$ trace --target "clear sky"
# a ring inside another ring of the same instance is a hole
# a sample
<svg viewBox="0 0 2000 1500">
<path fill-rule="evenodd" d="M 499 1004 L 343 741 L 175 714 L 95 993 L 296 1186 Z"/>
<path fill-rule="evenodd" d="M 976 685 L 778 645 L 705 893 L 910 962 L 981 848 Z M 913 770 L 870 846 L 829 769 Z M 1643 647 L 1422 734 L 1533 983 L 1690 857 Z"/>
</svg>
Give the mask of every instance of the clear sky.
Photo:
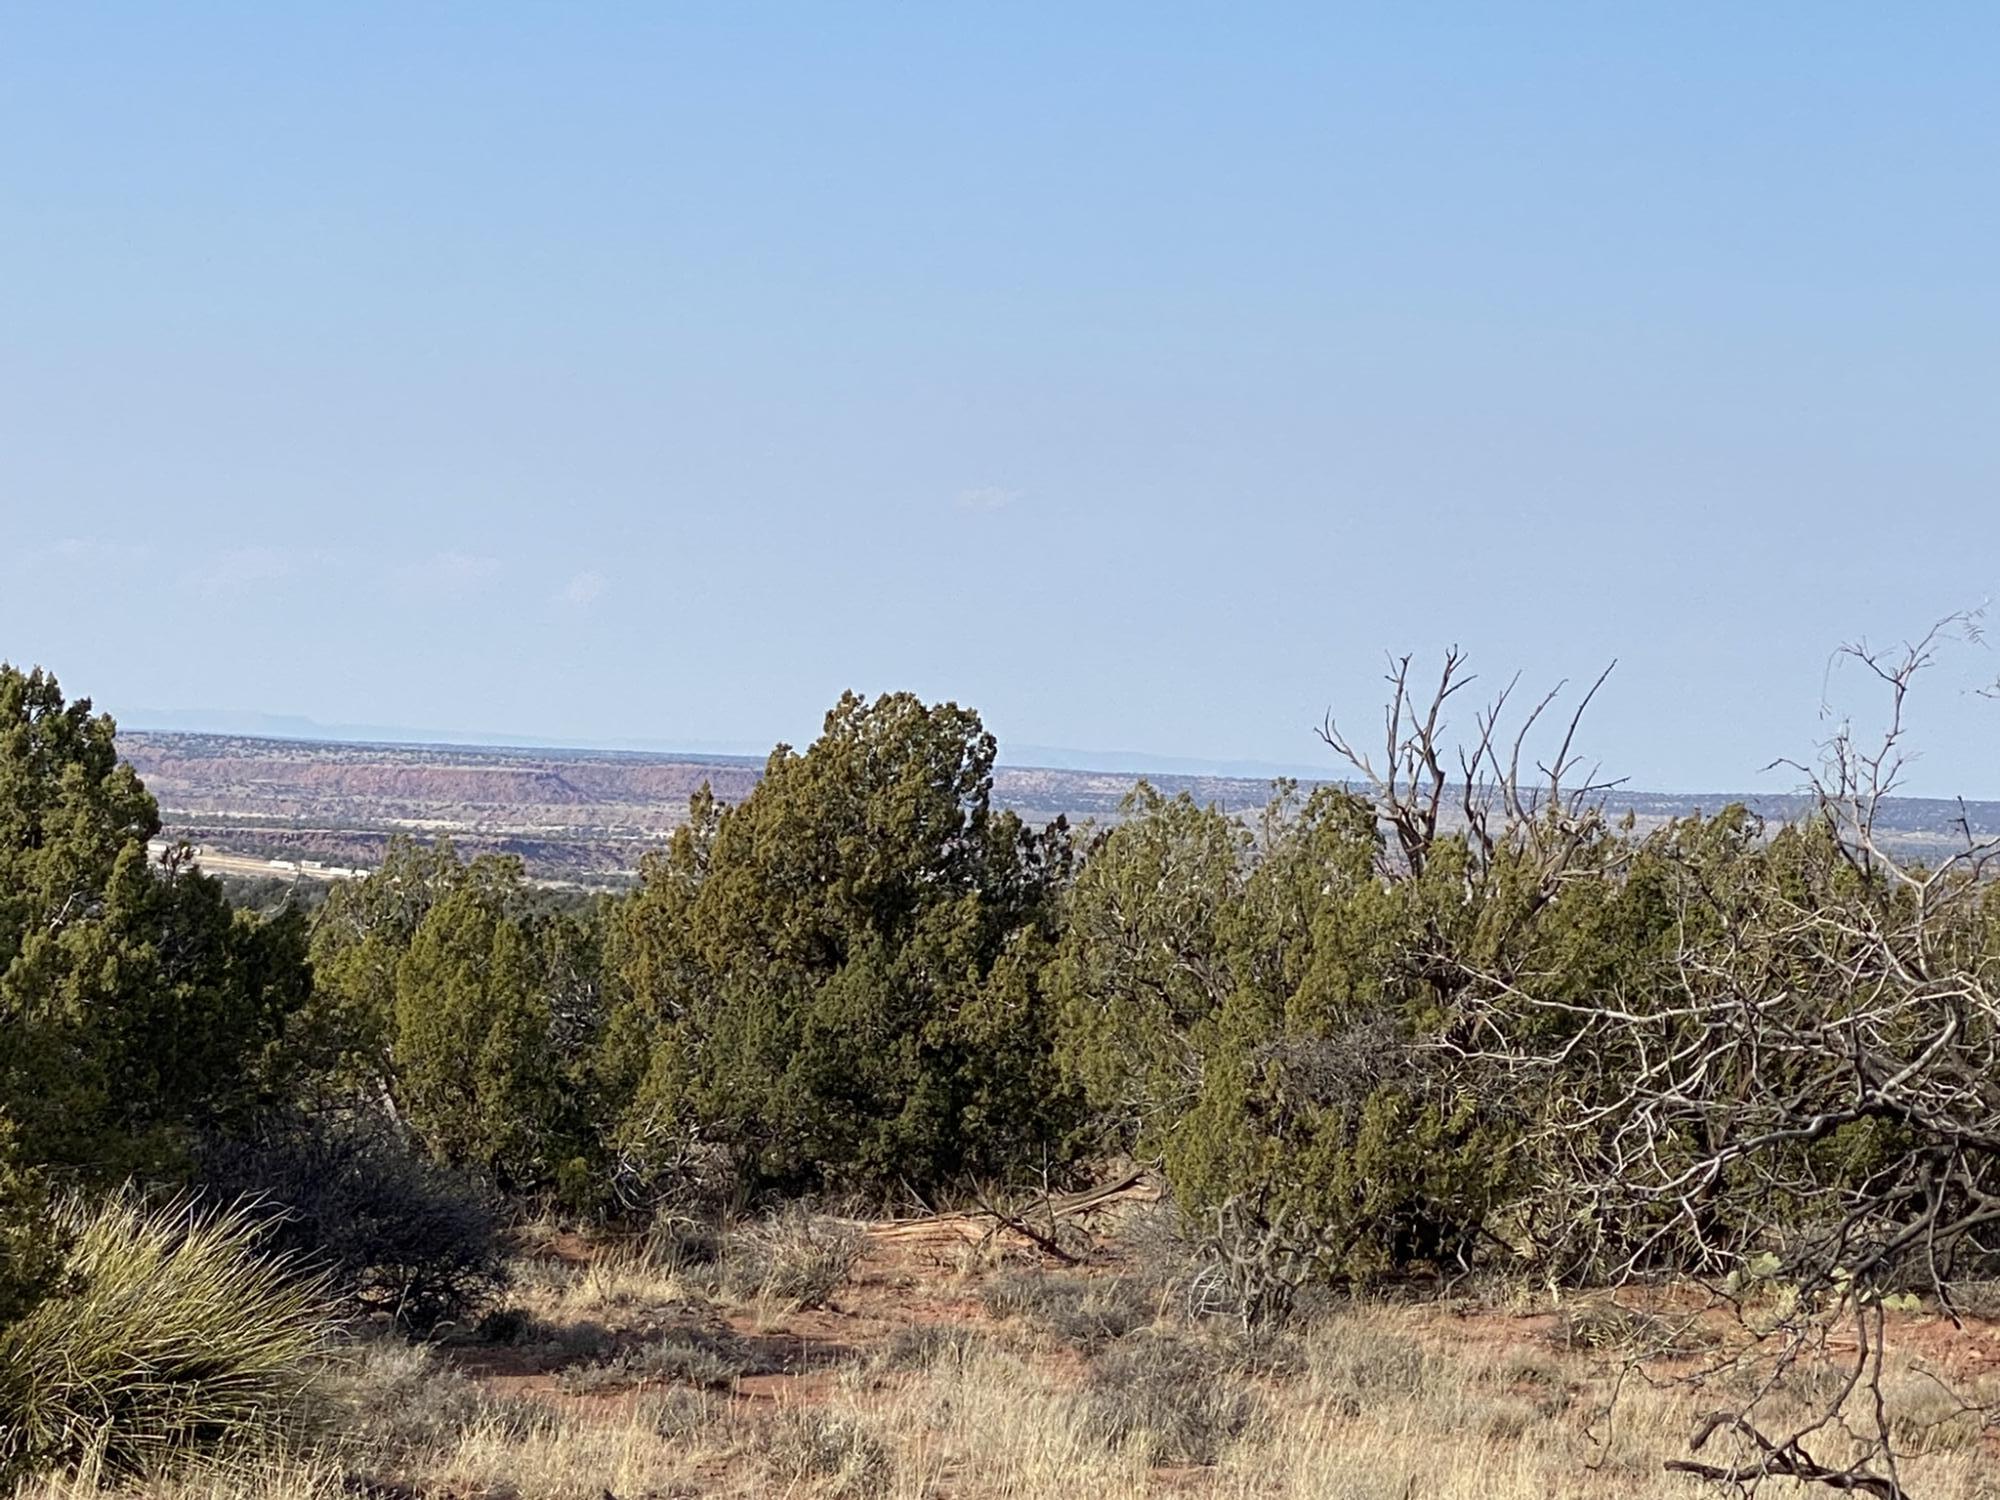
<svg viewBox="0 0 2000 1500">
<path fill-rule="evenodd" d="M 1324 710 L 1373 714 L 1383 651 L 1464 644 L 1488 673 L 1543 684 L 1621 661 L 1587 738 L 1610 768 L 1656 788 L 1771 787 L 1760 766 L 1814 745 L 1830 650 L 1853 635 L 1892 639 L 2000 588 L 2000 17 L 1991 4 L 1006 5 L 478 4 L 9 5 L 0 20 L 0 657 L 43 663 L 111 709 L 232 709 L 573 741 L 759 745 L 808 737 L 839 690 L 906 688 L 977 705 L 1004 742 L 1311 764 Z M 1922 703 L 1919 790 L 2000 796 L 1996 707 L 1967 693 L 2000 652 L 1957 651 Z"/>
</svg>

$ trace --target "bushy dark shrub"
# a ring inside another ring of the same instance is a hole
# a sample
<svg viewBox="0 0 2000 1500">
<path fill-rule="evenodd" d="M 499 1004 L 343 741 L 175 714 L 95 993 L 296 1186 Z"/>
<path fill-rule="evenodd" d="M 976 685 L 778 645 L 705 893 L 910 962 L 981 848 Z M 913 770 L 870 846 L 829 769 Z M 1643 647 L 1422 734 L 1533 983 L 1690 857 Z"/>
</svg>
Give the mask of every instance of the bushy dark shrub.
<svg viewBox="0 0 2000 1500">
<path fill-rule="evenodd" d="M 995 742 L 971 711 L 895 693 L 869 703 L 850 693 L 828 714 L 823 735 L 802 755 L 780 745 L 748 798 L 726 809 L 703 792 L 663 856 L 647 861 L 639 890 L 618 908 L 606 940 L 621 1000 L 609 1022 L 603 1072 L 610 1092 L 627 1100 L 614 1134 L 623 1177 L 642 1185 L 670 1179 L 698 1142 L 724 1145 L 752 1189 L 858 1190 L 874 1196 L 1022 1173 L 1068 1159 L 1076 1103 L 1052 1062 L 1052 1012 L 1042 987 L 1073 851 L 1062 819 L 1038 830 L 991 804 Z"/>
<path fill-rule="evenodd" d="M 148 842 L 162 830 L 157 805 L 117 750 L 114 722 L 84 699 L 66 703 L 56 680 L 40 670 L 23 673 L 0 661 L 0 1103 L 22 1167 L 48 1170 L 51 1180 L 96 1187 L 177 1176 L 187 1132 L 244 1117 L 276 1082 L 268 1063 L 309 989 L 302 920 L 290 912 L 264 922 L 230 909 L 220 889 L 178 844 L 156 859 Z"/>
<path fill-rule="evenodd" d="M 353 1121 L 335 1124 L 294 1120 L 268 1127 L 253 1140 L 213 1143 L 202 1155 L 203 1186 L 219 1198 L 255 1200 L 271 1213 L 265 1241 L 271 1251 L 294 1256 L 324 1271 L 352 1314 L 383 1319 L 418 1338 L 469 1316 L 505 1285 L 499 1205 L 478 1181 L 428 1161 L 387 1125 Z"/>
<path fill-rule="evenodd" d="M 46 1190 L 39 1174 L 21 1162 L 14 1146 L 11 1122 L 0 1113 L 0 1328 L 32 1307 L 46 1289 L 60 1261 L 62 1246 L 48 1212 Z"/>
<path fill-rule="evenodd" d="M 1559 903 L 1534 880 L 1519 851 L 1440 834 L 1399 857 L 1387 847 L 1380 811 L 1352 792 L 1324 786 L 1302 799 L 1283 787 L 1252 837 L 1222 812 L 1140 791 L 1126 805 L 1126 819 L 1093 847 L 1072 891 L 1051 975 L 1060 1017 L 1056 1057 L 1119 1137 L 1162 1165 L 1179 1203 L 1200 1226 L 1244 1208 L 1256 1233 L 1220 1235 L 1210 1272 L 1190 1289 L 1196 1308 L 1254 1322 L 1283 1317 L 1308 1283 L 1362 1283 L 1415 1273 L 1458 1274 L 1492 1243 L 1490 1222 L 1522 1193 L 1522 1124 L 1514 1097 L 1437 1040 L 1469 1004 L 1489 998 L 1484 976 L 1553 969 L 1587 994 L 1615 984 L 1633 939 L 1598 938 L 1598 927 L 1644 932 L 1643 913 L 1598 913 L 1617 888 L 1602 880 Z"/>
</svg>

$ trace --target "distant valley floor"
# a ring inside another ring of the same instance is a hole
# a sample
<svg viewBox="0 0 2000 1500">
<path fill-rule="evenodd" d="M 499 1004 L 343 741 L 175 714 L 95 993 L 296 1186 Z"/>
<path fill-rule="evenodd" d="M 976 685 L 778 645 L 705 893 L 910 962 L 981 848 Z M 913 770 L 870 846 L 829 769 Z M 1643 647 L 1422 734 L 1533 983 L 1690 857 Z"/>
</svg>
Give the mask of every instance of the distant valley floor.
<svg viewBox="0 0 2000 1500">
<path fill-rule="evenodd" d="M 755 786 L 764 762 L 755 758 L 568 750 L 335 743 L 208 734 L 124 732 L 118 743 L 160 803 L 169 836 L 199 846 L 206 864 L 231 874 L 292 873 L 330 878 L 374 866 L 392 835 L 450 836 L 464 853 L 501 852 L 519 855 L 539 878 L 591 884 L 622 884 L 685 818 L 690 796 L 706 782 L 720 801 L 737 803 Z M 1111 821 L 1139 778 L 1135 773 L 1003 766 L 995 772 L 994 801 L 1038 824 L 1062 815 L 1074 823 Z M 1885 810 L 1885 822 L 1902 846 L 1915 852 L 1941 851 L 1962 838 L 1961 815 L 1977 836 L 2000 835 L 2000 804 L 1899 799 Z M 1735 794 L 1673 795 L 1619 790 L 1609 800 L 1615 812 L 1631 811 L 1641 826 L 1742 800 L 1772 818 L 1795 817 L 1805 804 L 1797 797 Z M 1215 776 L 1151 775 L 1144 778 L 1168 796 L 1182 793 L 1240 814 L 1262 807 L 1273 793 L 1269 780 Z"/>
</svg>

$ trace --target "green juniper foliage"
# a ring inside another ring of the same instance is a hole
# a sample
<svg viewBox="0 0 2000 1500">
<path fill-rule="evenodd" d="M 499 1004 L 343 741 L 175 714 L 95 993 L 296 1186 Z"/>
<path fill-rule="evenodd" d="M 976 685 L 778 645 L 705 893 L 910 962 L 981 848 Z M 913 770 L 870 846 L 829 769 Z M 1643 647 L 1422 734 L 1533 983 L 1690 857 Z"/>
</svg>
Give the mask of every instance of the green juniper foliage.
<svg viewBox="0 0 2000 1500">
<path fill-rule="evenodd" d="M 333 888 L 310 919 L 287 903 L 241 913 L 183 857 L 149 858 L 158 810 L 116 751 L 112 724 L 42 675 L 0 668 L 0 1327 L 60 1293 L 70 1250 L 48 1205 L 79 1188 L 184 1183 L 195 1141 L 210 1182 L 263 1183 L 305 1222 L 343 1219 L 346 1204 L 423 1202 L 464 1252 L 431 1258 L 396 1235 L 356 1234 L 340 1253 L 353 1285 L 375 1289 L 426 1265 L 418 1322 L 459 1315 L 486 1285 L 489 1200 L 611 1215 L 797 1191 L 927 1195 L 978 1180 L 1049 1182 L 1088 1154 L 1123 1153 L 1160 1168 L 1209 1247 L 1243 1267 L 1283 1261 L 1278 1287 L 1444 1273 L 1493 1259 L 1573 1282 L 1631 1269 L 1716 1271 L 1845 1232 L 1865 1244 L 1900 1244 L 1924 1185 L 1967 1195 L 1955 1269 L 2000 1274 L 2000 1247 L 1970 1206 L 2000 1191 L 1982 1084 L 2000 1050 L 2000 886 L 1974 878 L 1896 879 L 1858 853 L 1828 810 L 1773 829 L 1739 807 L 1638 832 L 1586 806 L 1504 798 L 1452 820 L 1401 817 L 1388 791 L 1282 785 L 1259 820 L 1138 787 L 1080 857 L 1063 822 L 1039 829 L 991 806 L 995 742 L 972 711 L 903 694 L 841 698 L 810 748 L 777 747 L 749 798 L 724 807 L 705 790 L 628 895 L 568 900 L 535 885 L 518 860 L 395 839 L 374 874 Z M 1714 1053 L 1642 1130 L 1654 1184 L 1715 1161 L 1696 1202 L 1629 1183 L 1635 1084 L 1658 1059 Z M 1774 1100 L 1835 1122 L 1730 1155 L 1731 1131 Z M 1703 1027 L 1747 1004 L 1794 1019 L 1793 1046 L 1765 1050 Z M 1852 1100 L 1913 1062 L 1942 1079 L 1928 1104 Z M 1880 1055 L 1851 1077 L 1850 1053 L 1819 1044 L 1872 1029 Z"/>
<path fill-rule="evenodd" d="M 1016 1171 L 1059 1150 L 1070 1120 L 1070 1102 L 1051 1064 L 1052 1019 L 1041 982 L 1072 857 L 1066 827 L 1036 831 L 989 807 L 994 743 L 973 712 L 900 694 L 866 702 L 850 693 L 828 714 L 823 735 L 804 755 L 779 746 L 752 796 L 734 809 L 697 797 L 691 819 L 618 917 L 615 956 L 626 999 L 615 1022 L 608 1069 L 633 1081 L 621 1128 L 626 1153 L 670 1160 L 692 1140 L 719 1142 L 737 1152 L 753 1180 L 783 1186 L 937 1184 L 962 1174 Z"/>
<path fill-rule="evenodd" d="M 1470 1004 L 1571 947 L 1566 981 L 1587 988 L 1619 975 L 1637 950 L 1624 936 L 1613 942 L 1598 907 L 1625 903 L 1624 886 L 1609 879 L 1553 880 L 1508 839 L 1489 851 L 1460 835 L 1438 835 L 1415 859 L 1393 856 L 1368 800 L 1329 786 L 1305 796 L 1283 784 L 1253 834 L 1217 812 L 1140 787 L 1079 873 L 1052 975 L 1063 1024 L 1058 1056 L 1097 1112 L 1132 1149 L 1161 1161 L 1183 1204 L 1205 1220 L 1226 1209 L 1295 1232 L 1299 1252 L 1330 1276 L 1364 1279 L 1417 1266 L 1460 1264 L 1531 1181 L 1520 1100 L 1444 1047 Z M 1570 854 L 1570 871 L 1601 870 L 1619 841 L 1600 830 Z"/>
<path fill-rule="evenodd" d="M 46 1189 L 40 1174 L 21 1160 L 11 1121 L 0 1115 L 0 1328 L 31 1306 L 45 1292 L 59 1261 L 62 1244 L 50 1225 Z"/>
<path fill-rule="evenodd" d="M 277 1085 L 276 1043 L 308 991 L 303 928 L 293 912 L 264 921 L 231 910 L 219 886 L 175 855 L 154 863 L 147 845 L 161 828 L 153 799 L 115 752 L 114 724 L 85 701 L 67 702 L 53 677 L 0 665 L 0 1286 L 19 1281 L 38 1254 L 21 1216 L 39 1181 L 115 1183 L 132 1174 L 174 1172 L 195 1133 L 242 1120 L 267 1103 Z"/>
<path fill-rule="evenodd" d="M 596 914 L 552 911 L 536 896 L 518 859 L 497 855 L 462 862 L 447 840 L 427 849 L 399 837 L 379 870 L 334 892 L 318 915 L 312 932 L 315 1002 L 296 1030 L 299 1050 L 310 1062 L 303 1086 L 325 1097 L 389 1110 L 439 1163 L 478 1170 L 513 1192 L 554 1194 L 575 1206 L 585 1206 L 596 1193 L 597 1089 L 594 1066 L 602 1020 Z"/>
</svg>

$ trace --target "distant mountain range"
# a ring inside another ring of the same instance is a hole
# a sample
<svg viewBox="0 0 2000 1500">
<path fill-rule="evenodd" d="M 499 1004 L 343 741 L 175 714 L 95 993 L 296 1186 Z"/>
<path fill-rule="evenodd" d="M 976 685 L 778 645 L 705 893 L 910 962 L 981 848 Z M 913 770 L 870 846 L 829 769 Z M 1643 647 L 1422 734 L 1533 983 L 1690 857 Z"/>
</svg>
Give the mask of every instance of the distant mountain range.
<svg viewBox="0 0 2000 1500">
<path fill-rule="evenodd" d="M 726 803 L 746 797 L 760 776 L 765 756 L 640 749 L 408 743 L 385 739 L 331 740 L 298 736 L 120 730 L 121 749 L 158 798 L 171 834 L 216 852 L 246 859 L 310 860 L 345 868 L 372 866 L 393 834 L 450 835 L 465 851 L 515 852 L 545 878 L 623 879 L 684 820 L 689 796 L 705 783 Z M 1076 765 L 1002 765 L 995 773 L 994 800 L 1031 820 L 1109 821 L 1142 776 L 1169 796 L 1183 794 L 1241 815 L 1266 804 L 1279 766 L 1234 775 L 1210 773 L 1202 762 L 1140 756 L 1116 769 Z M 1882 827 L 1901 847 L 1919 854 L 1948 847 L 1964 817 L 1977 836 L 2000 836 L 2000 804 L 1905 798 L 1884 805 Z M 1607 799 L 1610 810 L 1643 826 L 1740 801 L 1774 821 L 1796 817 L 1809 806 L 1802 796 L 1761 793 L 1670 794 L 1620 789 Z"/>
</svg>

